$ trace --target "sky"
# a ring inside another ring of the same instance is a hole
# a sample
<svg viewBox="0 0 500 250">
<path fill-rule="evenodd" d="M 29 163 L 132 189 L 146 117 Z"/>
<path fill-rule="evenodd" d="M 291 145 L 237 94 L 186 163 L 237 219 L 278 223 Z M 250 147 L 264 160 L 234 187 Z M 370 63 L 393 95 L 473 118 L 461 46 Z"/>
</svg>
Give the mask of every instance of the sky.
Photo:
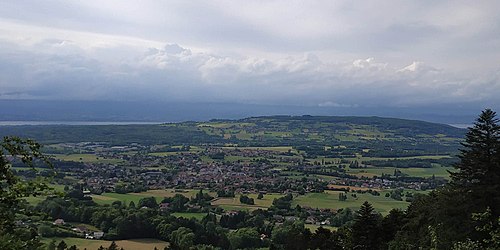
<svg viewBox="0 0 500 250">
<path fill-rule="evenodd" d="M 2 0 L 0 4 L 0 100 L 27 100 L 153 101 L 230 103 L 322 107 L 402 107 L 470 105 L 481 107 L 500 107 L 500 6 L 500 1 L 391 1 L 228 1 L 117 1 L 88 0 L 80 1 L 38 1 Z"/>
</svg>

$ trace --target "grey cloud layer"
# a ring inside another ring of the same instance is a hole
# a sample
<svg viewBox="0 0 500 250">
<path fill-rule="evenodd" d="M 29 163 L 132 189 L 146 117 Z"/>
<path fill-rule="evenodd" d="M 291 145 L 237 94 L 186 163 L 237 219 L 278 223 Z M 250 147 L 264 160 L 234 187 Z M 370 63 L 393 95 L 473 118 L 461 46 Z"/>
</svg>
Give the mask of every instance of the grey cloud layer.
<svg viewBox="0 0 500 250">
<path fill-rule="evenodd" d="M 382 1 L 365 1 L 359 4 L 348 1 L 166 1 L 70 1 L 46 1 L 42 2 L 2 1 L 0 5 L 0 99 L 11 99 L 156 100 L 230 102 L 331 106 L 336 107 L 369 106 L 407 106 L 438 103 L 465 103 L 472 102 L 499 105 L 496 96 L 500 91 L 500 16 L 496 13 L 500 6 L 499 1 Z"/>
<path fill-rule="evenodd" d="M 116 51 L 128 51 L 129 55 L 123 53 L 110 55 L 80 48 L 70 41 L 46 40 L 35 44 L 30 48 L 12 50 L 0 54 L 1 74 L 2 98 L 67 99 L 164 100 L 263 103 L 331 106 L 380 105 L 407 105 L 431 103 L 446 103 L 496 100 L 495 90 L 500 89 L 498 74 L 487 77 L 477 77 L 450 72 L 427 65 L 421 62 L 414 62 L 404 67 L 398 68 L 372 58 L 343 62 L 326 62 L 319 59 L 315 54 L 309 53 L 301 56 L 270 59 L 255 57 L 237 57 L 223 56 L 202 52 L 195 52 L 175 44 L 169 44 L 161 48 L 138 49 L 133 51 L 118 47 L 105 49 Z M 59 49 L 51 50 L 54 46 Z"/>
</svg>

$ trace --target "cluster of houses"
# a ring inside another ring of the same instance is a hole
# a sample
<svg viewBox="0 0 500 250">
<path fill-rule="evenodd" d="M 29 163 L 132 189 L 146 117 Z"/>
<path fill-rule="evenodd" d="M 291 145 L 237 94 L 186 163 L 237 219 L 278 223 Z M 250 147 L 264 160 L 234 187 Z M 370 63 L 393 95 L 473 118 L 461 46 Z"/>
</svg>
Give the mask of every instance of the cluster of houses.
<svg viewBox="0 0 500 250">
<path fill-rule="evenodd" d="M 82 225 L 78 225 L 70 229 L 74 232 L 80 235 L 86 239 L 94 239 L 98 240 L 102 238 L 104 236 L 104 232 L 101 231 L 91 230 L 86 226 Z M 62 219 L 56 219 L 53 223 L 53 225 L 60 226 L 65 226 L 68 224 Z"/>
<path fill-rule="evenodd" d="M 291 166 L 302 166 L 304 173 L 308 173 L 308 168 L 321 168 L 321 166 L 309 166 L 298 157 L 291 157 L 283 153 L 255 148 L 208 147 L 200 152 L 194 152 L 184 151 L 173 154 L 160 155 L 147 153 L 150 148 L 136 144 L 128 146 L 119 146 L 109 147 L 99 143 L 79 143 L 66 146 L 84 150 L 94 150 L 94 153 L 100 157 L 119 159 L 124 160 L 120 163 L 113 164 L 95 163 L 85 163 L 83 168 L 73 168 L 66 170 L 66 175 L 73 175 L 74 179 L 84 180 L 85 188 L 95 193 L 114 192 L 117 183 L 126 183 L 139 184 L 148 189 L 158 189 L 171 188 L 194 189 L 230 190 L 237 193 L 278 192 L 322 192 L 328 184 L 377 190 L 399 188 L 422 190 L 433 188 L 436 184 L 429 180 L 405 180 L 380 177 L 374 178 L 352 178 L 341 176 L 335 176 L 335 178 L 321 178 L 322 174 L 314 174 L 319 179 L 307 178 L 299 178 L 285 174 L 281 171 L 276 169 L 274 162 Z M 247 160 L 239 161 L 210 160 L 210 155 L 222 154 L 227 157 L 240 157 Z M 133 149 L 142 149 L 137 153 L 133 154 L 123 153 Z M 264 159 L 263 161 L 248 161 L 249 158 Z"/>
</svg>

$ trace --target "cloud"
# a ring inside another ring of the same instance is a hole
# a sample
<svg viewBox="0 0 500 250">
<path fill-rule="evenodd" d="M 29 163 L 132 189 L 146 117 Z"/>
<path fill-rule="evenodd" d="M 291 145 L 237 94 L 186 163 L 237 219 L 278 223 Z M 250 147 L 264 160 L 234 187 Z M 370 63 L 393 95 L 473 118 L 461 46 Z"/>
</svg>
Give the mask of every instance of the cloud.
<svg viewBox="0 0 500 250">
<path fill-rule="evenodd" d="M 51 2 L 43 4 L 4 0 L 0 5 L 0 99 L 146 100 L 200 101 L 322 106 L 327 107 L 383 106 L 405 106 L 446 103 L 466 103 L 470 102 L 499 103 L 495 94 L 500 92 L 499 74 L 500 42 L 500 18 L 495 12 L 499 4 L 495 1 L 486 1 L 476 4 L 449 2 L 431 3 L 427 2 L 371 1 L 355 4 L 349 1 L 319 2 L 288 1 L 240 2 L 131 1 L 126 4 L 112 1 Z"/>
<path fill-rule="evenodd" d="M 10 69 L 3 72 L 0 83 L 5 91 L 14 93 L 18 96 L 40 99 L 151 100 L 234 102 L 297 105 L 310 105 L 326 107 L 382 106 L 387 105 L 400 106 L 433 103 L 465 102 L 495 99 L 494 92 L 479 94 L 481 88 L 499 89 L 498 76 L 482 80 L 470 78 L 466 75 L 440 70 L 421 62 L 414 62 L 402 68 L 395 67 L 386 62 L 379 62 L 375 58 L 359 59 L 343 62 L 325 62 L 313 53 L 274 59 L 257 57 L 227 56 L 204 52 L 196 52 L 176 44 L 170 44 L 157 48 L 153 47 L 126 55 L 121 55 L 124 59 L 118 62 L 109 60 L 107 55 L 100 55 L 65 40 L 44 40 L 27 48 L 21 47 L 13 52 L 0 54 L 0 64 L 9 65 Z M 66 45 L 73 51 L 55 52 L 46 49 Z M 121 50 L 119 46 L 111 50 Z"/>
</svg>

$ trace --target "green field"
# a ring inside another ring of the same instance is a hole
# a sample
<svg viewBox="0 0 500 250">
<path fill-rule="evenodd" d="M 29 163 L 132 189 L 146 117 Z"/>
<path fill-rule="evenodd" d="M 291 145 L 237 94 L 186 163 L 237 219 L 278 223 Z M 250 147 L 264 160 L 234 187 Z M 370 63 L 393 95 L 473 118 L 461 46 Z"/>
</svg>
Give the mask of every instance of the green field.
<svg viewBox="0 0 500 250">
<path fill-rule="evenodd" d="M 67 154 L 69 155 L 61 154 L 52 154 L 51 156 L 58 160 L 69 161 L 91 163 L 116 164 L 124 161 L 120 159 L 115 159 L 105 158 L 98 156 L 94 154 Z"/>
<path fill-rule="evenodd" d="M 137 205 L 140 199 L 144 198 L 146 196 L 142 196 L 138 194 L 140 193 L 123 194 L 111 193 L 104 193 L 100 195 L 90 195 L 93 199 L 93 201 L 101 205 L 110 204 L 111 204 L 116 201 L 120 201 L 124 204 L 127 205 L 132 201 Z M 157 197 L 155 197 L 158 202 L 162 199 L 158 197 Z M 149 195 L 152 196 L 154 195 Z"/>
<path fill-rule="evenodd" d="M 156 247 L 158 249 L 163 249 L 168 246 L 168 242 L 163 241 L 155 239 L 132 239 L 128 240 L 119 240 L 115 241 L 119 248 L 123 247 L 126 250 L 152 250 Z M 55 240 L 57 245 L 63 239 L 68 246 L 76 245 L 80 249 L 96 250 L 101 246 L 106 247 L 110 246 L 112 241 L 98 240 L 94 240 L 79 238 L 43 238 L 41 242 L 48 244 L 50 241 Z"/>
<path fill-rule="evenodd" d="M 111 204 L 115 201 L 121 201 L 127 205 L 132 201 L 137 205 L 140 199 L 147 197 L 156 197 L 157 202 L 161 202 L 162 199 L 166 197 L 172 197 L 176 195 L 176 194 L 180 194 L 185 196 L 189 198 L 195 196 L 199 190 L 194 190 L 190 189 L 182 190 L 166 189 L 164 190 L 149 190 L 145 192 L 135 193 L 120 194 L 114 193 L 104 193 L 100 195 L 92 195 L 93 200 L 99 204 Z M 208 192 L 213 196 L 216 194 Z"/>
<path fill-rule="evenodd" d="M 47 196 L 43 195 L 42 195 L 34 197 L 34 196 L 25 197 L 24 199 L 33 205 L 36 205 L 41 202 L 45 200 Z M 54 184 L 49 184 L 49 187 L 53 188 L 55 192 L 64 192 L 64 185 Z"/>
<path fill-rule="evenodd" d="M 240 194 L 238 194 L 234 197 L 229 197 L 219 198 L 212 202 L 212 204 L 220 207 L 226 210 L 245 210 L 266 209 L 271 206 L 274 199 L 279 198 L 283 196 L 282 194 L 265 194 L 263 199 L 257 199 L 258 194 L 248 194 L 247 196 L 253 198 L 255 203 L 254 205 L 242 204 L 239 200 Z"/>
<path fill-rule="evenodd" d="M 249 150 L 262 150 L 279 152 L 281 153 L 290 151 L 295 152 L 297 152 L 290 146 L 278 146 L 274 147 L 221 147 L 224 149 L 230 149 Z"/>
<path fill-rule="evenodd" d="M 385 192 L 381 192 L 381 196 L 374 196 L 368 193 L 362 194 L 356 194 L 357 198 L 351 196 L 352 193 L 347 193 L 348 199 L 345 201 L 339 201 L 338 197 L 339 191 L 327 191 L 324 193 L 311 193 L 304 195 L 299 196 L 294 198 L 293 205 L 298 205 L 307 207 L 318 208 L 335 209 L 346 208 L 350 208 L 354 210 L 358 210 L 361 205 L 364 201 L 368 201 L 374 206 L 375 210 L 385 215 L 392 209 L 395 208 L 406 209 L 409 203 L 404 201 L 398 201 L 384 196 Z"/>
<path fill-rule="evenodd" d="M 449 173 L 446 171 L 452 171 L 455 169 L 452 167 L 443 167 L 437 166 L 432 168 L 398 168 L 399 171 L 410 176 L 421 177 L 432 177 L 433 175 L 436 177 L 449 178 Z M 391 167 L 367 167 L 369 168 L 355 169 L 351 169 L 347 168 L 347 173 L 355 175 L 359 177 L 363 176 L 367 177 L 380 176 L 383 174 L 390 174 L 390 175 L 394 174 L 395 168 Z"/>
</svg>

